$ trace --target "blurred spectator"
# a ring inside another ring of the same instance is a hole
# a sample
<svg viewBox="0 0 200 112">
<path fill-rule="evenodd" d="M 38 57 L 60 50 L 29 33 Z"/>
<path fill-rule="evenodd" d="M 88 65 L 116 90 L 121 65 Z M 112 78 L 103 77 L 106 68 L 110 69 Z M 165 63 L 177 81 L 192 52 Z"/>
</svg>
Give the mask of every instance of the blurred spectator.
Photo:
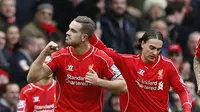
<svg viewBox="0 0 200 112">
<path fill-rule="evenodd" d="M 198 41 L 200 38 L 200 33 L 198 32 L 192 32 L 189 36 L 187 42 L 187 48 L 188 49 L 184 50 L 183 54 L 184 52 L 183 56 L 184 54 L 184 60 L 189 62 L 191 65 L 193 65 L 193 59 L 195 55 L 196 50 L 196 46 L 198 42 Z M 190 66 L 192 67 L 194 66 L 192 66 Z"/>
<path fill-rule="evenodd" d="M 167 48 L 168 46 L 171 42 L 168 36 L 169 36 L 168 33 L 168 27 L 166 23 L 164 22 L 166 21 L 160 20 L 156 20 L 152 22 L 151 27 L 151 28 L 156 29 L 162 33 L 164 41 L 162 50 L 161 51 L 161 52 L 163 56 L 167 56 Z"/>
<path fill-rule="evenodd" d="M 173 102 L 171 102 L 172 104 L 172 109 L 171 107 L 172 111 L 173 112 L 183 112 L 183 109 L 179 98 L 178 94 L 174 93 L 172 93 L 172 97 L 173 101 L 172 99 Z"/>
<path fill-rule="evenodd" d="M 52 3 L 55 9 L 55 12 L 54 17 L 56 21 L 57 23 L 58 21 L 58 26 L 60 30 L 64 33 L 68 30 L 68 27 L 72 20 L 79 15 L 86 16 L 90 17 L 90 18 L 96 22 L 97 20 L 98 22 L 99 14 L 104 12 L 105 10 L 105 0 L 52 0 Z"/>
<path fill-rule="evenodd" d="M 17 47 L 20 37 L 20 33 L 18 32 L 20 32 L 18 27 L 15 25 L 10 25 L 7 27 L 6 34 L 6 45 L 4 49 L 4 54 L 7 60 L 9 60 L 11 57 L 13 53 L 16 49 L 18 46 Z"/>
<path fill-rule="evenodd" d="M 101 39 L 107 46 L 108 47 L 112 48 L 118 52 L 121 53 L 133 53 L 134 51 L 132 46 L 134 45 L 132 43 L 135 36 L 136 27 L 136 25 L 137 27 L 135 18 L 126 12 L 127 6 L 126 0 L 112 0 L 111 3 L 111 9 L 106 12 L 102 16 L 100 22 L 101 20 L 102 35 Z"/>
<path fill-rule="evenodd" d="M 0 68 L 0 97 L 1 95 L 3 86 L 7 84 L 8 82 L 9 84 L 10 79 L 9 74 L 7 72 Z"/>
<path fill-rule="evenodd" d="M 3 52 L 4 47 L 6 43 L 6 34 L 2 31 L 0 31 L 0 68 L 5 70 L 9 71 L 9 63 L 7 61 L 5 56 Z"/>
<path fill-rule="evenodd" d="M 18 85 L 14 83 L 9 83 L 4 86 L 2 94 L 2 98 L 0 100 L 0 112 L 14 112 L 18 111 L 16 109 L 19 96 L 20 89 Z"/>
<path fill-rule="evenodd" d="M 44 39 L 48 42 L 49 41 L 49 37 L 53 36 L 52 35 L 52 34 L 57 33 L 62 36 L 62 37 L 64 41 L 64 37 L 58 29 L 57 31 L 56 23 L 52 20 L 53 14 L 54 9 L 52 5 L 50 4 L 44 3 L 46 4 L 40 4 L 37 9 L 37 12 L 36 12 L 34 21 L 30 23 L 23 28 L 21 32 L 22 38 L 27 36 L 40 37 L 46 38 Z"/>
<path fill-rule="evenodd" d="M 199 96 L 197 96 L 195 88 L 195 84 L 192 82 L 188 80 L 189 81 L 185 81 L 185 84 L 189 91 L 192 99 L 192 112 L 199 112 L 200 110 L 200 100 Z"/>
<path fill-rule="evenodd" d="M 147 29 L 142 29 L 144 30 L 147 30 L 149 28 L 151 27 L 151 22 L 155 20 L 163 18 L 165 15 L 165 9 L 167 6 L 167 1 L 165 0 L 145 0 L 144 5 L 144 20 L 142 24 L 146 24 L 141 26 L 145 26 Z"/>
<path fill-rule="evenodd" d="M 37 38 L 38 52 L 40 52 L 44 49 L 47 44 L 47 43 L 44 38 Z"/>
<path fill-rule="evenodd" d="M 16 10 L 16 1 L 14 0 L 1 0 L 0 3 L 0 12 L 1 10 L 0 17 L 0 28 L 2 29 L 4 29 L 8 26 L 6 25 L 13 24 L 16 22 L 16 16 L 15 18 Z"/>
<path fill-rule="evenodd" d="M 167 50 L 168 56 L 174 63 L 181 73 L 181 76 L 183 80 L 188 80 L 191 74 L 190 66 L 191 68 L 191 66 L 189 62 L 184 62 L 183 59 L 182 51 L 183 53 L 182 49 L 179 44 L 175 43 L 169 45 Z"/>
<path fill-rule="evenodd" d="M 108 100 L 103 109 L 103 112 L 121 112 L 120 109 L 120 103 L 119 94 L 111 93 L 111 94 Z"/>
<path fill-rule="evenodd" d="M 10 65 L 11 71 L 11 77 L 13 81 L 20 85 L 20 87 L 27 84 L 27 82 L 26 77 L 31 64 L 35 58 L 38 54 L 39 53 L 39 49 L 37 43 L 37 38 L 35 37 L 25 37 L 20 40 L 21 48 L 14 52 L 11 59 L 10 58 L 10 62 L 11 66 Z"/>
</svg>

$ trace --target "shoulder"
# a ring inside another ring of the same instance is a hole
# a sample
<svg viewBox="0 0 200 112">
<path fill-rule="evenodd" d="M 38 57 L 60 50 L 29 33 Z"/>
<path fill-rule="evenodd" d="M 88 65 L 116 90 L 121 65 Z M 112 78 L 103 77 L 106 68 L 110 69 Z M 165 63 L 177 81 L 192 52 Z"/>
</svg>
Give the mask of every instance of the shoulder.
<svg viewBox="0 0 200 112">
<path fill-rule="evenodd" d="M 56 58 L 62 56 L 70 55 L 69 48 L 70 47 L 65 47 L 63 48 L 62 48 L 58 51 L 54 53 L 53 52 L 52 58 Z"/>
<path fill-rule="evenodd" d="M 161 60 L 165 66 L 167 66 L 169 68 L 176 68 L 174 62 L 170 59 L 166 57 L 162 56 L 161 55 Z"/>
<path fill-rule="evenodd" d="M 22 88 L 20 93 L 22 94 L 26 94 L 29 93 L 32 89 L 33 91 L 33 86 L 32 88 L 31 84 L 30 84 L 26 85 L 26 86 Z"/>
<path fill-rule="evenodd" d="M 98 50 L 100 49 L 95 48 L 94 52 L 94 56 L 100 58 L 104 60 L 108 60 L 110 57 L 102 50 Z"/>
</svg>

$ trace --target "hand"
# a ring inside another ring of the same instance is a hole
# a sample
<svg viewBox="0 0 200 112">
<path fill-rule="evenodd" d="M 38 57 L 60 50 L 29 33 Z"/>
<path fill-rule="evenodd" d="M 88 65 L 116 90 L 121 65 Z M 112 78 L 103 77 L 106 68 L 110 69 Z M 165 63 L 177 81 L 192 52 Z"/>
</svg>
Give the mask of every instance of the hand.
<svg viewBox="0 0 200 112">
<path fill-rule="evenodd" d="M 58 44 L 54 43 L 56 42 L 50 41 L 52 42 L 49 42 L 43 50 L 42 52 L 47 53 L 45 54 L 50 54 L 58 50 Z"/>
<path fill-rule="evenodd" d="M 99 78 L 96 72 L 91 68 L 89 68 L 89 72 L 86 73 L 85 82 L 93 85 L 97 85 L 98 83 Z"/>
</svg>

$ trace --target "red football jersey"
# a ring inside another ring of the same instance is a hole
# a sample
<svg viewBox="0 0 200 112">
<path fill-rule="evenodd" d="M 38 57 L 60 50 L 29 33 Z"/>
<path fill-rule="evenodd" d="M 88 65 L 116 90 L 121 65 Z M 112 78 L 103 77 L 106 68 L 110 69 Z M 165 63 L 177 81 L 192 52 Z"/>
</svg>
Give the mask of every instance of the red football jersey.
<svg viewBox="0 0 200 112">
<path fill-rule="evenodd" d="M 120 97 L 120 101 L 121 111 L 124 112 L 124 111 L 129 112 L 166 112 L 168 111 L 169 95 L 169 90 L 171 86 L 175 92 L 179 95 L 182 105 L 185 110 L 190 110 L 187 112 L 191 111 L 191 99 L 188 91 L 183 81 L 180 76 L 179 72 L 171 60 L 162 56 L 158 56 L 158 58 L 152 63 L 148 64 L 143 62 L 141 58 L 141 55 L 127 55 L 119 54 L 108 48 L 97 38 L 94 35 L 89 42 L 96 47 L 105 51 L 114 61 L 116 65 L 120 70 L 121 71 L 123 76 L 126 81 L 128 89 L 128 94 L 121 94 Z"/>
<path fill-rule="evenodd" d="M 53 55 L 50 60 L 46 63 L 52 71 L 56 73 L 57 85 L 56 91 L 57 97 L 57 99 L 56 112 L 98 112 L 102 111 L 103 101 L 104 96 L 103 95 L 103 91 L 101 87 L 91 85 L 85 82 L 85 78 L 86 74 L 89 70 L 89 66 L 90 67 L 94 68 L 92 69 L 97 72 L 99 78 L 106 78 L 109 80 L 113 80 L 117 78 L 121 74 L 114 64 L 113 60 L 109 57 L 108 57 L 106 53 L 91 46 L 90 48 L 85 54 L 81 55 L 75 55 L 73 47 L 67 47 L 60 50 Z"/>
<path fill-rule="evenodd" d="M 56 81 L 52 80 L 52 82 L 50 84 L 46 85 L 39 85 L 36 83 L 31 83 L 26 86 L 21 90 L 20 94 L 20 98 L 17 106 L 18 110 L 17 112 L 50 112 L 54 112 L 56 97 Z"/>
<path fill-rule="evenodd" d="M 200 38 L 199 40 L 196 47 L 196 57 L 200 58 Z"/>
</svg>

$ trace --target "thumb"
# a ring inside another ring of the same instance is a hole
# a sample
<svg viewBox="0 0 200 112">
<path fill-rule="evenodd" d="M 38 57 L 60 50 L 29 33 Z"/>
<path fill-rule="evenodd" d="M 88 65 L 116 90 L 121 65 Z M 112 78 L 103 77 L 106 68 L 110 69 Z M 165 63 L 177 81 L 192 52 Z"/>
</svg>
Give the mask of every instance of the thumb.
<svg viewBox="0 0 200 112">
<path fill-rule="evenodd" d="M 92 69 L 94 68 L 89 68 L 89 71 L 92 73 L 97 73 Z"/>
</svg>

